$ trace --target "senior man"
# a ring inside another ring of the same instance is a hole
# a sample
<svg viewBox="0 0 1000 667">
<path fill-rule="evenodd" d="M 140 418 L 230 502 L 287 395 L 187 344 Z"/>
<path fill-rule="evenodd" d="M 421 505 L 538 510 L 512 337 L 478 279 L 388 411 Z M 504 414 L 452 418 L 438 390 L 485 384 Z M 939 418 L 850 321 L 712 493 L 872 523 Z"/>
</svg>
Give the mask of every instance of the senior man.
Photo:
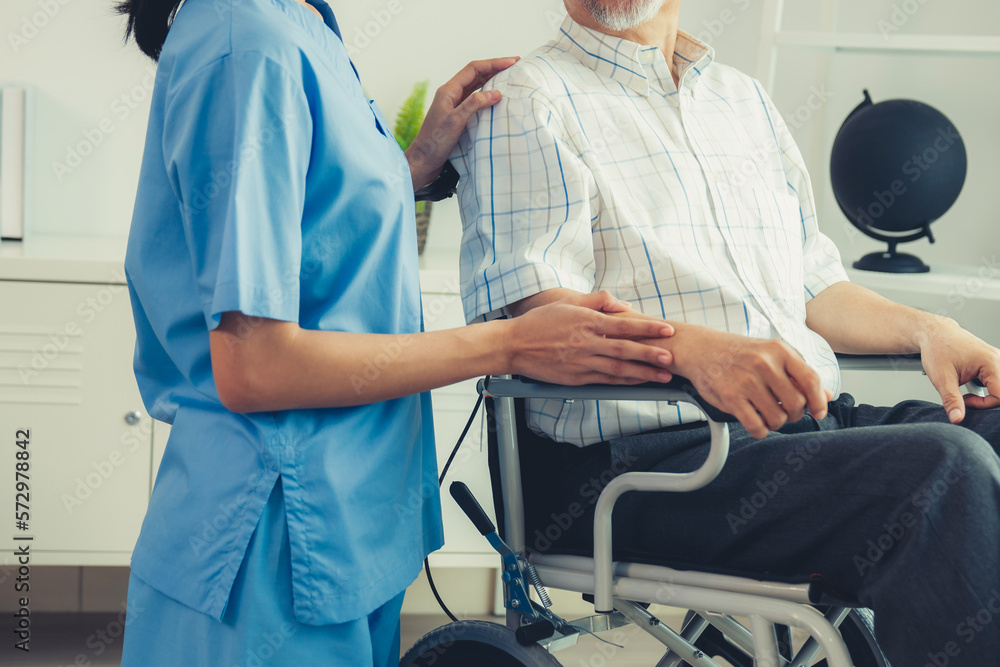
<svg viewBox="0 0 1000 667">
<path fill-rule="evenodd" d="M 738 417 L 729 461 L 721 476 L 704 490 L 688 494 L 628 494 L 616 509 L 616 556 L 820 582 L 829 597 L 874 608 L 879 642 L 894 665 L 913 667 L 947 661 L 967 667 L 995 665 L 1000 646 L 1000 571 L 1000 390 L 1000 351 L 964 331 L 953 321 L 896 304 L 848 282 L 837 249 L 818 229 L 810 179 L 789 131 L 757 81 L 715 61 L 713 49 L 677 29 L 681 0 L 565 0 L 569 16 L 554 40 L 488 84 L 504 94 L 501 103 L 473 118 L 455 156 L 465 231 L 461 260 L 464 304 L 469 321 L 523 312 L 569 295 L 606 289 L 635 305 L 635 313 L 676 322 L 676 335 L 662 344 L 674 354 L 674 371 L 691 379 L 708 401 Z M 701 464 L 710 437 L 700 414 L 666 404 L 531 401 L 527 413 L 529 427 L 546 438 L 529 446 L 529 542 L 535 549 L 585 553 L 590 547 L 595 481 L 629 470 L 687 470 Z M 835 353 L 921 353 L 927 375 L 941 394 L 944 406 L 912 401 L 893 407 L 858 406 L 841 388 Z M 978 376 L 991 390 L 987 398 L 963 396 L 959 386 Z M 589 509 L 581 521 L 556 522 L 574 502 Z"/>
</svg>

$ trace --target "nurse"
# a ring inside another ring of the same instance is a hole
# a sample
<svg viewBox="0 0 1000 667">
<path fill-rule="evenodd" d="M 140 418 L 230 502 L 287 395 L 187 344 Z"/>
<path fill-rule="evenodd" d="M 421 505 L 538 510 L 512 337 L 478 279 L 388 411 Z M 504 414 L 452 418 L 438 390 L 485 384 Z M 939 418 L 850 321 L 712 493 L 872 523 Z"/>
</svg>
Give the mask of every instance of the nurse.
<svg viewBox="0 0 1000 667">
<path fill-rule="evenodd" d="M 118 9 L 128 16 L 128 34 L 159 64 L 125 265 L 137 332 L 134 369 L 149 415 L 173 425 L 133 557 L 123 663 L 126 667 L 268 665 L 397 665 L 399 614 L 404 589 L 417 577 L 423 557 L 443 544 L 428 390 L 481 374 L 520 373 L 559 383 L 664 381 L 671 358 L 660 349 L 628 340 L 672 335 L 667 323 L 614 317 L 629 307 L 603 292 L 533 310 L 527 317 L 423 334 L 413 213 L 413 190 L 435 179 L 470 115 L 497 102 L 498 95 L 474 91 L 514 58 L 472 63 L 438 91 L 421 134 L 406 155 L 398 149 L 380 112 L 363 92 L 330 8 L 318 0 L 186 0 L 125 0 Z"/>
</svg>

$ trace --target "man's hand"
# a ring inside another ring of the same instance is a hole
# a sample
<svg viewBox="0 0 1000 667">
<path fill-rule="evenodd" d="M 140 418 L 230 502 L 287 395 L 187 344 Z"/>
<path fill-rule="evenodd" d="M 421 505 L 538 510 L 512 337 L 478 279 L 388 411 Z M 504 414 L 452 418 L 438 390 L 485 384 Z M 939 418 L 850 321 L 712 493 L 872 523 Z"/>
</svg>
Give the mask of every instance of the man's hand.
<svg viewBox="0 0 1000 667">
<path fill-rule="evenodd" d="M 759 439 L 790 422 L 802 420 L 806 406 L 817 420 L 824 418 L 831 395 L 823 389 L 818 375 L 793 348 L 781 341 L 750 338 L 695 325 L 677 324 L 677 335 L 659 344 L 674 353 L 673 370 L 691 381 L 706 400 L 714 406 L 736 417 L 752 436 Z"/>
<path fill-rule="evenodd" d="M 920 339 L 920 348 L 923 368 L 940 395 L 951 422 L 957 424 L 964 420 L 967 408 L 984 409 L 1000 406 L 1000 350 L 988 344 L 962 328 L 952 320 L 941 320 L 936 327 L 928 329 Z M 989 396 L 962 395 L 961 386 L 977 378 L 983 382 L 989 391 Z"/>
<path fill-rule="evenodd" d="M 569 385 L 594 384 L 638 384 L 644 382 L 669 382 L 673 375 L 666 369 L 673 361 L 672 353 L 654 346 L 674 333 L 674 327 L 662 320 L 615 318 L 608 313 L 626 312 L 630 307 L 605 291 L 575 296 L 534 308 L 520 316 L 508 321 L 509 327 L 504 344 L 505 352 L 516 373 L 554 383 Z M 641 344 L 634 339 L 651 339 Z"/>
<path fill-rule="evenodd" d="M 498 91 L 477 91 L 498 73 L 510 67 L 518 61 L 517 56 L 490 60 L 471 62 L 437 91 L 418 135 L 406 152 L 415 191 L 435 180 L 472 115 L 497 103 L 502 98 Z"/>
</svg>

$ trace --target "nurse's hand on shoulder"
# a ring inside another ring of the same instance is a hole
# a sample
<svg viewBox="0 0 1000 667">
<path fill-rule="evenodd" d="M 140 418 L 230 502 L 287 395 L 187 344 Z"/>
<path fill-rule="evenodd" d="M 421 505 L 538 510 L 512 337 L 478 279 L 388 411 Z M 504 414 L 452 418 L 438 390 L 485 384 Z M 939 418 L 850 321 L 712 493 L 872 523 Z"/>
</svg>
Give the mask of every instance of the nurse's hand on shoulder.
<svg viewBox="0 0 1000 667">
<path fill-rule="evenodd" d="M 471 62 L 454 77 L 439 89 L 430 105 L 420 132 L 406 152 L 415 191 L 434 181 L 451 153 L 468 121 L 477 112 L 495 105 L 501 98 L 499 91 L 481 91 L 482 86 L 498 73 L 510 67 L 518 61 L 518 56 Z"/>
<path fill-rule="evenodd" d="M 671 353 L 655 346 L 629 340 L 648 336 L 654 340 L 673 336 L 674 328 L 664 321 L 615 317 L 607 313 L 626 312 L 630 306 L 604 291 L 570 298 L 535 308 L 505 323 L 508 327 L 502 348 L 509 360 L 508 366 L 514 373 L 557 384 L 574 385 L 599 383 L 610 384 L 636 384 L 644 382 L 669 382 L 673 376 L 664 368 L 674 362 Z"/>
</svg>

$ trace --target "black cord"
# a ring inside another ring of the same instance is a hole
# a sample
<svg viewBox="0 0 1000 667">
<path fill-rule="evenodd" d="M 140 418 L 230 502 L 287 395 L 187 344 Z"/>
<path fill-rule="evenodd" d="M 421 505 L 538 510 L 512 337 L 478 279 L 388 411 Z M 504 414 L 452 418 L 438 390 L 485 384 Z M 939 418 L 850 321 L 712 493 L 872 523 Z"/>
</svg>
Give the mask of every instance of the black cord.
<svg viewBox="0 0 1000 667">
<path fill-rule="evenodd" d="M 445 604 L 437 590 L 432 577 L 428 559 L 425 557 L 424 564 L 424 568 L 429 586 L 436 600 L 441 608 L 446 614 L 452 622 L 458 622 L 458 618 L 453 614 Z"/>
<path fill-rule="evenodd" d="M 450 455 L 442 469 L 439 478 L 439 488 L 441 487 L 448 471 L 467 434 L 471 427 L 483 401 L 483 395 L 480 394 L 467 423 Z M 458 622 L 459 619 L 451 612 L 442 599 L 434 583 L 429 564 L 429 559 L 425 557 L 424 564 L 424 568 L 431 591 L 439 605 L 452 622 Z"/>
<path fill-rule="evenodd" d="M 483 397 L 480 393 L 475 406 L 465 427 L 444 466 L 439 476 L 439 489 L 442 485 L 446 475 L 457 453 L 473 423 L 474 420 L 483 401 Z"/>
</svg>

